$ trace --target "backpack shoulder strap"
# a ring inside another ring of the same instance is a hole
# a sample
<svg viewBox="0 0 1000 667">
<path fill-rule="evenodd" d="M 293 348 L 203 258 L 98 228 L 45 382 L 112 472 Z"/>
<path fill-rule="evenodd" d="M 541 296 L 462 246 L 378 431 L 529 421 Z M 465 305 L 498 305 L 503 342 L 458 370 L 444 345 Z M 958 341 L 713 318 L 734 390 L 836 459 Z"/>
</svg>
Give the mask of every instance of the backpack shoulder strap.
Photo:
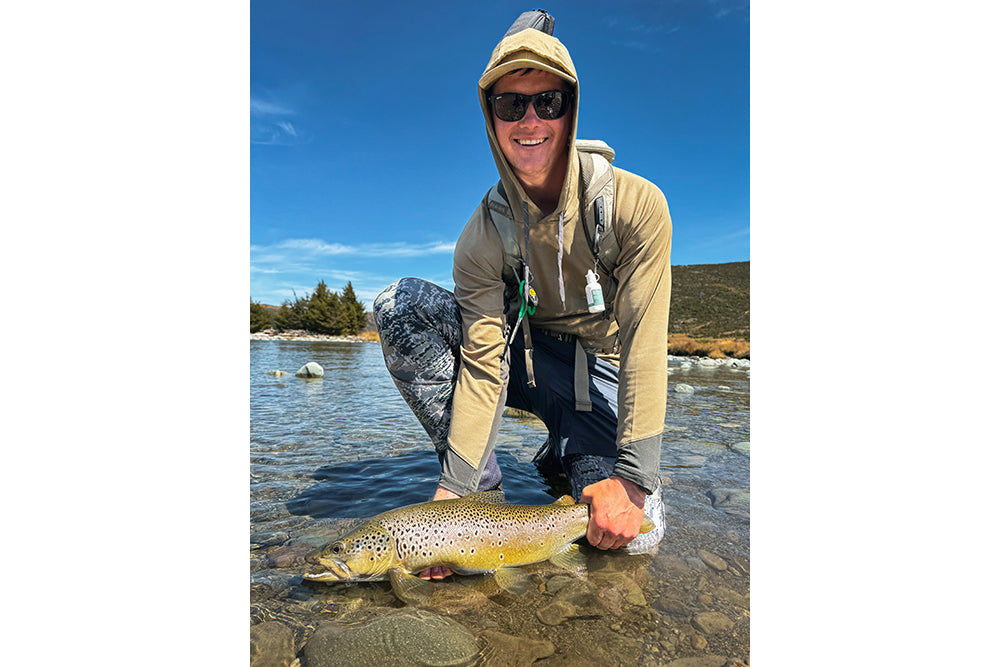
<svg viewBox="0 0 1000 667">
<path fill-rule="evenodd" d="M 500 237 L 503 247 L 504 254 L 503 279 L 508 288 L 513 287 L 516 294 L 518 282 L 517 275 L 523 260 L 519 243 L 517 227 L 514 219 L 501 182 L 498 181 L 490 190 L 484 200 L 490 218 Z"/>
<path fill-rule="evenodd" d="M 581 201 L 584 229 L 595 257 L 607 273 L 612 276 L 620 249 L 614 226 L 615 183 L 611 162 L 614 158 L 614 151 L 603 142 L 597 141 L 577 142 L 581 166 L 581 186 L 583 191 Z M 589 149 L 596 144 L 595 150 Z"/>
</svg>

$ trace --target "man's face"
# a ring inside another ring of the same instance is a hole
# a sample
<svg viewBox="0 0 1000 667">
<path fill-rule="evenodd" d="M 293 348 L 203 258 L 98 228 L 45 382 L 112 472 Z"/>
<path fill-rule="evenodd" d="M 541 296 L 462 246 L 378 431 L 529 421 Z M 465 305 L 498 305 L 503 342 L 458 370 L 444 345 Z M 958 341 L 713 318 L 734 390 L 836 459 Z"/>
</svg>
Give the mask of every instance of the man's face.
<svg viewBox="0 0 1000 667">
<path fill-rule="evenodd" d="M 530 104 L 522 118 L 518 121 L 506 122 L 493 115 L 494 127 L 501 149 L 519 180 L 527 186 L 540 185 L 557 169 L 565 170 L 567 158 L 567 144 L 572 111 L 555 120 L 543 120 L 538 118 L 534 105 Z M 540 70 L 532 70 L 527 73 L 514 72 L 501 77 L 494 86 L 492 94 L 512 93 L 533 94 L 550 90 L 568 89 L 567 83 L 556 75 Z"/>
</svg>

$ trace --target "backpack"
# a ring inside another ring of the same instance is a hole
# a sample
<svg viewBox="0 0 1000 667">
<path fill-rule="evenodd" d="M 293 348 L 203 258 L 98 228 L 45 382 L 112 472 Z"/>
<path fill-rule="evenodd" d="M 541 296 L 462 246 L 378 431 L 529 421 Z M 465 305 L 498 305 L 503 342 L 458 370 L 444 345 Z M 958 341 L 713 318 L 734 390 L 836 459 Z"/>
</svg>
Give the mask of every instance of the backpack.
<svg viewBox="0 0 1000 667">
<path fill-rule="evenodd" d="M 604 300 L 609 307 L 604 316 L 610 318 L 617 285 L 613 271 L 616 265 L 620 247 L 614 228 L 614 199 L 615 191 L 613 170 L 611 166 L 615 156 L 614 150 L 601 140 L 576 140 L 576 146 L 580 162 L 581 186 L 581 214 L 585 235 L 596 261 L 610 277 L 610 284 L 605 291 Z M 519 237 L 523 235 L 523 216 L 519 227 L 512 213 L 502 183 L 498 181 L 491 189 L 484 200 L 491 219 L 501 238 L 504 252 L 503 279 L 505 283 L 505 304 L 520 304 L 520 276 L 523 265 L 523 259 Z"/>
</svg>

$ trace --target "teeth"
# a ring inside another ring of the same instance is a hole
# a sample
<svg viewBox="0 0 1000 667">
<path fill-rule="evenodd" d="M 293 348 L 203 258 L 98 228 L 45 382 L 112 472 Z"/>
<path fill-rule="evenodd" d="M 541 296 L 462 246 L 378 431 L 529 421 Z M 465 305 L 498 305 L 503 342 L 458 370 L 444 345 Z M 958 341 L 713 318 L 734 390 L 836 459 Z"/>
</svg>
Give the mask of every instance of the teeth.
<svg viewBox="0 0 1000 667">
<path fill-rule="evenodd" d="M 516 141 L 521 145 L 530 146 L 537 145 L 543 143 L 546 139 L 538 139 L 532 140 L 525 139 Z"/>
</svg>

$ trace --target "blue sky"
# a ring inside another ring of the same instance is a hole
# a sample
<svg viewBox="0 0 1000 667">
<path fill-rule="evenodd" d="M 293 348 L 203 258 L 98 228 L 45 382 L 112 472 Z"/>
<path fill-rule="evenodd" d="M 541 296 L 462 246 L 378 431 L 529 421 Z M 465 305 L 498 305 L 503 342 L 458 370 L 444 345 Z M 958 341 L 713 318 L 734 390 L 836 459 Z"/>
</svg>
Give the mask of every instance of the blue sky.
<svg viewBox="0 0 1000 667">
<path fill-rule="evenodd" d="M 368 308 L 378 291 L 400 276 L 418 276 L 452 289 L 451 267 L 453 244 L 485 192 L 497 179 L 476 94 L 476 84 L 492 50 L 516 16 L 537 6 L 510 2 L 357 3 L 256 0 L 250 3 L 250 299 L 271 304 L 310 294 L 320 279 L 338 291 L 349 281 Z M 668 198 L 674 227 L 672 265 L 749 261 L 750 120 L 749 115 L 749 2 L 729 0 L 667 0 L 659 2 L 547 2 L 540 5 L 556 18 L 555 34 L 570 50 L 582 84 L 578 137 L 604 139 L 617 150 L 616 165 L 656 182 Z"/>
</svg>

